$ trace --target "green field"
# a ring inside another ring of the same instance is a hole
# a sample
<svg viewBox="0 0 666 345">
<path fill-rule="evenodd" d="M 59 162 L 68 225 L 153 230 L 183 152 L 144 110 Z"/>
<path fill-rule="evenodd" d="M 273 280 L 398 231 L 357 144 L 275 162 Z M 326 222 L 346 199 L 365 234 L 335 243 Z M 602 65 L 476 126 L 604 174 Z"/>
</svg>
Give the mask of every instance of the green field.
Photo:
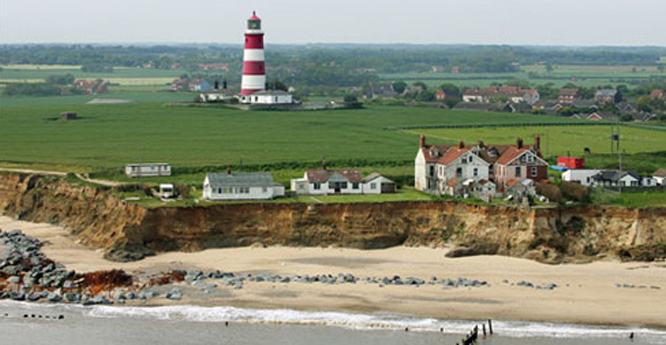
<svg viewBox="0 0 666 345">
<path fill-rule="evenodd" d="M 514 127 L 447 129 L 410 130 L 405 132 L 415 134 L 422 133 L 436 141 L 452 144 L 456 144 L 461 140 L 472 143 L 482 140 L 487 143 L 504 144 L 514 144 L 517 138 L 523 138 L 526 143 L 532 144 L 536 133 L 541 136 L 542 150 L 545 156 L 560 156 L 565 155 L 569 152 L 575 156 L 582 156 L 585 148 L 589 148 L 592 153 L 598 153 L 607 154 L 611 152 L 610 141 L 611 130 L 610 126 L 550 126 L 546 127 Z M 666 128 L 648 129 L 620 126 L 621 140 L 621 150 L 629 154 L 644 152 L 666 151 Z"/>
<path fill-rule="evenodd" d="M 380 79 L 390 81 L 403 80 L 409 83 L 422 81 L 430 87 L 437 87 L 444 83 L 451 83 L 461 87 L 487 87 L 494 83 L 504 83 L 508 80 L 515 79 L 527 80 L 534 85 L 553 83 L 555 87 L 561 87 L 569 83 L 584 87 L 591 87 L 601 85 L 610 85 L 629 84 L 641 81 L 646 81 L 655 76 L 666 77 L 666 72 L 659 72 L 655 66 L 600 66 L 590 65 L 580 66 L 570 65 L 554 66 L 553 72 L 547 73 L 543 65 L 536 66 L 522 66 L 520 72 L 506 73 L 436 73 L 432 72 L 414 73 L 403 73 L 381 74 Z M 635 67 L 637 72 L 632 72 Z M 570 78 L 576 78 L 575 82 Z"/>
<path fill-rule="evenodd" d="M 24 163 L 46 163 L 97 168 L 121 167 L 130 162 L 166 161 L 176 166 L 192 166 L 237 164 L 242 159 L 245 164 L 263 164 L 285 162 L 319 161 L 323 156 L 330 160 L 404 161 L 413 159 L 419 135 L 390 131 L 384 127 L 427 124 L 501 123 L 571 121 L 566 118 L 518 114 L 394 107 L 370 107 L 366 109 L 306 112 L 250 112 L 220 107 L 167 107 L 163 103 L 147 102 L 108 105 L 60 104 L 5 105 L 3 101 L 0 123 L 0 160 Z M 51 120 L 63 111 L 75 111 L 83 118 L 77 121 L 65 122 Z"/>
<path fill-rule="evenodd" d="M 153 69 L 131 68 L 114 68 L 113 72 L 95 73 L 81 71 L 80 67 L 76 66 L 67 67 L 62 65 L 53 66 L 44 66 L 22 65 L 17 67 L 9 65 L 10 66 L 1 66 L 0 77 L 0 81 L 41 81 L 51 75 L 60 75 L 68 73 L 72 74 L 78 79 L 95 79 L 99 78 L 107 80 L 112 79 L 121 80 L 120 84 L 126 83 L 133 84 L 163 84 L 169 82 L 183 74 L 188 72 L 184 70 L 169 70 Z"/>
</svg>

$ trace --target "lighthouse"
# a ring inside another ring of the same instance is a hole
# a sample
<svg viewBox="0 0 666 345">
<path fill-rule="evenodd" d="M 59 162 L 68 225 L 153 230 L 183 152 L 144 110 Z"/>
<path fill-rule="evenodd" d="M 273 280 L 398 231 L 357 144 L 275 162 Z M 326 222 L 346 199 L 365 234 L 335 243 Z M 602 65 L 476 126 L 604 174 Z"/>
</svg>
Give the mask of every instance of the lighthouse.
<svg viewBox="0 0 666 345">
<path fill-rule="evenodd" d="M 265 90 L 266 79 L 265 72 L 265 65 L 264 46 L 263 39 L 264 33 L 261 29 L 261 21 L 253 10 L 253 15 L 248 19 L 247 28 L 245 32 L 245 41 L 243 61 L 243 70 L 240 97 L 242 101 L 250 102 L 248 96 L 256 92 Z"/>
</svg>

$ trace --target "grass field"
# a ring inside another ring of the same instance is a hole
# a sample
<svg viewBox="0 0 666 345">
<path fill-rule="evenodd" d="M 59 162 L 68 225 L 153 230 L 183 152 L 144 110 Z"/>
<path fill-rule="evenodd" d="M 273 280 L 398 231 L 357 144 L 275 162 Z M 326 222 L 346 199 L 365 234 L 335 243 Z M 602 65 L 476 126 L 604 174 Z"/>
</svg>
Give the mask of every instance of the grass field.
<svg viewBox="0 0 666 345">
<path fill-rule="evenodd" d="M 471 143 L 475 143 L 480 139 L 487 143 L 506 144 L 513 144 L 519 136 L 527 143 L 533 143 L 533 139 L 536 134 L 541 135 L 542 149 L 545 156 L 556 156 L 567 155 L 567 151 L 576 156 L 583 155 L 584 148 L 588 147 L 594 153 L 610 153 L 610 126 L 549 126 L 547 127 L 510 127 L 488 128 L 442 129 L 434 129 L 407 131 L 407 133 L 416 134 L 422 133 L 436 141 L 452 144 L 456 144 L 461 140 Z M 621 126 L 620 130 L 621 138 L 621 150 L 629 154 L 641 152 L 666 151 L 666 130 L 658 129 L 653 130 Z"/>
<path fill-rule="evenodd" d="M 371 107 L 367 109 L 307 112 L 249 112 L 217 107 L 169 107 L 157 102 L 140 102 L 129 104 L 98 105 L 38 103 L 43 99 L 31 99 L 30 105 L 3 105 L 0 121 L 0 160 L 27 163 L 47 163 L 98 168 L 105 167 L 120 167 L 130 162 L 166 161 L 178 166 L 191 166 L 236 164 L 242 159 L 247 164 L 262 164 L 284 162 L 318 161 L 324 156 L 330 160 L 404 161 L 413 159 L 419 135 L 385 130 L 385 126 L 449 123 L 502 123 L 556 121 L 571 121 L 565 118 L 517 114 L 393 107 Z M 71 122 L 51 121 L 62 111 L 75 111 L 81 116 L 81 120 Z M 123 95 L 115 94 L 108 97 L 115 98 Z"/>
<path fill-rule="evenodd" d="M 632 66 L 628 65 L 616 66 L 602 66 L 588 65 L 584 66 L 572 65 L 556 65 L 551 73 L 547 73 L 543 65 L 536 66 L 522 66 L 520 72 L 506 73 L 436 73 L 432 72 L 412 73 L 381 74 L 380 78 L 384 80 L 404 80 L 409 83 L 418 81 L 422 81 L 431 87 L 436 87 L 444 83 L 451 83 L 461 87 L 470 87 L 474 86 L 483 87 L 489 86 L 493 83 L 504 83 L 511 78 L 527 80 L 536 85 L 549 83 L 553 83 L 555 87 L 560 87 L 566 84 L 571 83 L 579 86 L 590 87 L 601 85 L 611 85 L 628 84 L 632 82 L 645 81 L 655 76 L 666 77 L 666 72 L 659 72 L 655 66 Z M 530 72 L 537 73 L 538 78 L 530 77 Z M 576 77 L 576 81 L 571 81 L 572 77 Z M 635 67 L 637 72 L 632 72 Z"/>
</svg>

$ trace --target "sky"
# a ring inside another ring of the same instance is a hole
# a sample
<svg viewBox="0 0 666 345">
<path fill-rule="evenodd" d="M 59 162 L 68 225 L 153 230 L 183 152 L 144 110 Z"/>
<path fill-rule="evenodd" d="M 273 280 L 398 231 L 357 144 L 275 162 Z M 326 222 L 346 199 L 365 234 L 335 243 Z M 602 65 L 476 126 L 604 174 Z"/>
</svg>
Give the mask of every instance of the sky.
<svg viewBox="0 0 666 345">
<path fill-rule="evenodd" d="M 15 43 L 202 43 L 241 44 L 247 19 L 253 10 L 262 18 L 266 44 L 341 43 L 484 44 L 593 46 L 606 45 L 621 46 L 666 45 L 666 0 L 380 0 L 187 0 L 0 0 L 0 44 Z"/>
</svg>

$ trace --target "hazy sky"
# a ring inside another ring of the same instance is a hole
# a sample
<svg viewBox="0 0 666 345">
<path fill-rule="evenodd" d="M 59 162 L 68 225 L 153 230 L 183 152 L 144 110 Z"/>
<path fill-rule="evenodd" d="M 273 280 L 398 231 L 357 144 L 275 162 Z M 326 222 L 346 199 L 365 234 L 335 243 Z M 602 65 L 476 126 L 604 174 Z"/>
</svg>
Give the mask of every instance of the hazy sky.
<svg viewBox="0 0 666 345">
<path fill-rule="evenodd" d="M 267 43 L 439 43 L 565 45 L 666 45 L 666 0 L 372 0 L 215 0 L 0 0 L 0 43 L 172 43 L 241 43 L 246 20 L 254 8 L 262 19 Z"/>
</svg>

